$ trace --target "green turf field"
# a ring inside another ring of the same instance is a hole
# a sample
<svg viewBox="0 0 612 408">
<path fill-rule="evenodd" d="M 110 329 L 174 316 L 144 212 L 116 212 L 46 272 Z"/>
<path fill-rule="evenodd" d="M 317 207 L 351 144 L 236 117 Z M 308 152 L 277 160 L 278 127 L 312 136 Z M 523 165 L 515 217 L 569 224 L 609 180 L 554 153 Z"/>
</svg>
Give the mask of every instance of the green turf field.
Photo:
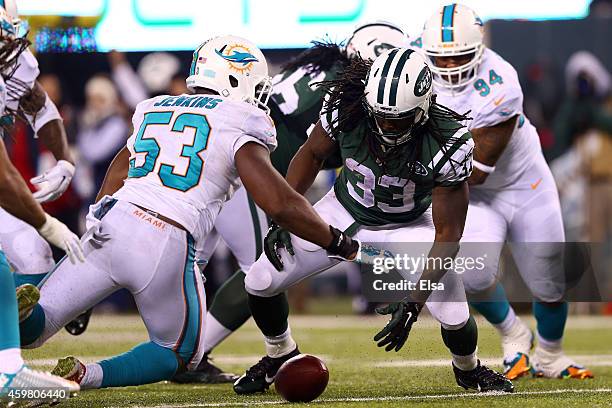
<svg viewBox="0 0 612 408">
<path fill-rule="evenodd" d="M 595 407 L 612 406 L 612 319 L 601 317 L 570 317 L 565 342 L 566 352 L 594 370 L 596 379 L 583 381 L 570 380 L 528 379 L 515 382 L 516 393 L 512 395 L 494 395 L 484 396 L 464 391 L 455 384 L 446 352 L 439 335 L 439 329 L 430 318 L 424 317 L 417 323 L 404 349 L 399 353 L 386 353 L 375 346 L 371 339 L 376 330 L 384 324 L 384 318 L 339 315 L 335 316 L 296 316 L 291 319 L 293 332 L 302 352 L 318 355 L 326 361 L 330 371 L 330 384 L 320 399 L 308 405 L 319 407 L 414 407 L 445 407 L 449 406 L 472 407 Z M 273 389 L 265 394 L 248 398 L 236 396 L 229 385 L 191 386 L 160 383 L 152 385 L 81 392 L 78 397 L 60 406 L 67 407 L 212 407 L 279 405 L 283 402 Z M 81 337 L 72 337 L 63 331 L 39 350 L 25 351 L 25 356 L 34 366 L 51 368 L 58 357 L 73 354 L 88 362 L 125 351 L 148 337 L 140 320 L 137 316 L 103 316 L 94 314 L 90 329 Z M 233 336 L 214 353 L 216 364 L 240 374 L 260 358 L 263 351 L 261 336 L 254 325 L 250 323 Z M 487 363 L 499 368 L 500 347 L 496 333 L 486 324 L 478 319 L 480 331 L 479 354 Z"/>
</svg>

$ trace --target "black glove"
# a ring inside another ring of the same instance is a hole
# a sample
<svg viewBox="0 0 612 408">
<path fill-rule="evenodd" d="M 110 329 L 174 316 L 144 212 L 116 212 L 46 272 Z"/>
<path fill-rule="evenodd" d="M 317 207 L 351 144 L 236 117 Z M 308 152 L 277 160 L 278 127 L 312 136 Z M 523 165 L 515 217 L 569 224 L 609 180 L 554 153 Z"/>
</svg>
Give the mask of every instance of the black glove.
<svg viewBox="0 0 612 408">
<path fill-rule="evenodd" d="M 359 241 L 350 237 L 343 232 L 330 225 L 329 227 L 333 237 L 332 243 L 325 249 L 328 251 L 330 258 L 334 258 L 346 261 L 357 261 L 361 245 Z"/>
<path fill-rule="evenodd" d="M 378 347 L 386 346 L 385 351 L 390 351 L 394 348 L 396 352 L 402 348 L 406 341 L 410 332 L 412 326 L 417 320 L 419 314 L 422 309 L 422 305 L 412 302 L 406 298 L 399 302 L 390 304 L 388 306 L 376 309 L 377 313 L 383 315 L 391 314 L 391 318 L 385 327 L 378 333 L 374 336 L 374 341 L 378 342 Z"/>
<path fill-rule="evenodd" d="M 272 222 L 264 240 L 264 251 L 268 259 L 277 270 L 280 271 L 284 268 L 281 257 L 278 252 L 278 248 L 285 248 L 291 256 L 295 255 L 291 240 L 290 233 L 274 222 Z"/>
</svg>

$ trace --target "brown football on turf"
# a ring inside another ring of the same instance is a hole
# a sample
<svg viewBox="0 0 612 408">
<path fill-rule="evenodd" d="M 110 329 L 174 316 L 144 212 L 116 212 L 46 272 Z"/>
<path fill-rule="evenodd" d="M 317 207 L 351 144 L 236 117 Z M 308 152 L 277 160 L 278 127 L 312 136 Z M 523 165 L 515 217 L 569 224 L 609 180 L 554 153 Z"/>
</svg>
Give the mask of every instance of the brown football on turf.
<svg viewBox="0 0 612 408">
<path fill-rule="evenodd" d="M 287 401 L 294 402 L 309 402 L 315 399 L 321 395 L 327 386 L 329 378 L 329 372 L 323 361 L 313 355 L 300 354 L 286 361 L 279 369 L 275 378 L 275 387 L 278 393 L 282 395 Z"/>
</svg>

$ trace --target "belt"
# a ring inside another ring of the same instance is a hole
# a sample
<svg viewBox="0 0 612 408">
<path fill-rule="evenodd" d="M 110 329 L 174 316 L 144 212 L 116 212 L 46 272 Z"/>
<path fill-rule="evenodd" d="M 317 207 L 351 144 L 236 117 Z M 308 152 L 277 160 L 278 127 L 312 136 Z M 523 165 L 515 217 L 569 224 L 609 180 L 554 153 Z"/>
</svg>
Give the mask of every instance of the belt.
<svg viewBox="0 0 612 408">
<path fill-rule="evenodd" d="M 185 231 L 188 232 L 184 226 L 183 226 L 179 223 L 163 215 L 136 204 L 132 203 L 132 205 L 133 205 L 144 211 L 148 214 L 175 227 Z"/>
</svg>

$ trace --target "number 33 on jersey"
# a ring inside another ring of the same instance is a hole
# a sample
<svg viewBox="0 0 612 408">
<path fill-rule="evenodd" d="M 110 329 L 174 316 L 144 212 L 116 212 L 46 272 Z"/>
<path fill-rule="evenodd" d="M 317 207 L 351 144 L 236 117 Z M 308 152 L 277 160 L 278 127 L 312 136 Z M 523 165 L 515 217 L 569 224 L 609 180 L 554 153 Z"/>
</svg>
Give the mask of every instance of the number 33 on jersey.
<svg viewBox="0 0 612 408">
<path fill-rule="evenodd" d="M 276 147 L 276 134 L 273 123 L 264 111 L 247 103 L 228 100 L 218 95 L 193 95 L 167 96 L 154 97 L 139 104 L 133 117 L 134 132 L 126 142 L 130 153 L 128 177 L 116 196 L 146 208 L 152 209 L 180 223 L 190 231 L 199 231 L 195 235 L 205 234 L 212 225 L 214 219 L 222 204 L 240 184 L 234 161 L 235 152 L 247 142 L 256 142 L 272 150 Z"/>
</svg>

